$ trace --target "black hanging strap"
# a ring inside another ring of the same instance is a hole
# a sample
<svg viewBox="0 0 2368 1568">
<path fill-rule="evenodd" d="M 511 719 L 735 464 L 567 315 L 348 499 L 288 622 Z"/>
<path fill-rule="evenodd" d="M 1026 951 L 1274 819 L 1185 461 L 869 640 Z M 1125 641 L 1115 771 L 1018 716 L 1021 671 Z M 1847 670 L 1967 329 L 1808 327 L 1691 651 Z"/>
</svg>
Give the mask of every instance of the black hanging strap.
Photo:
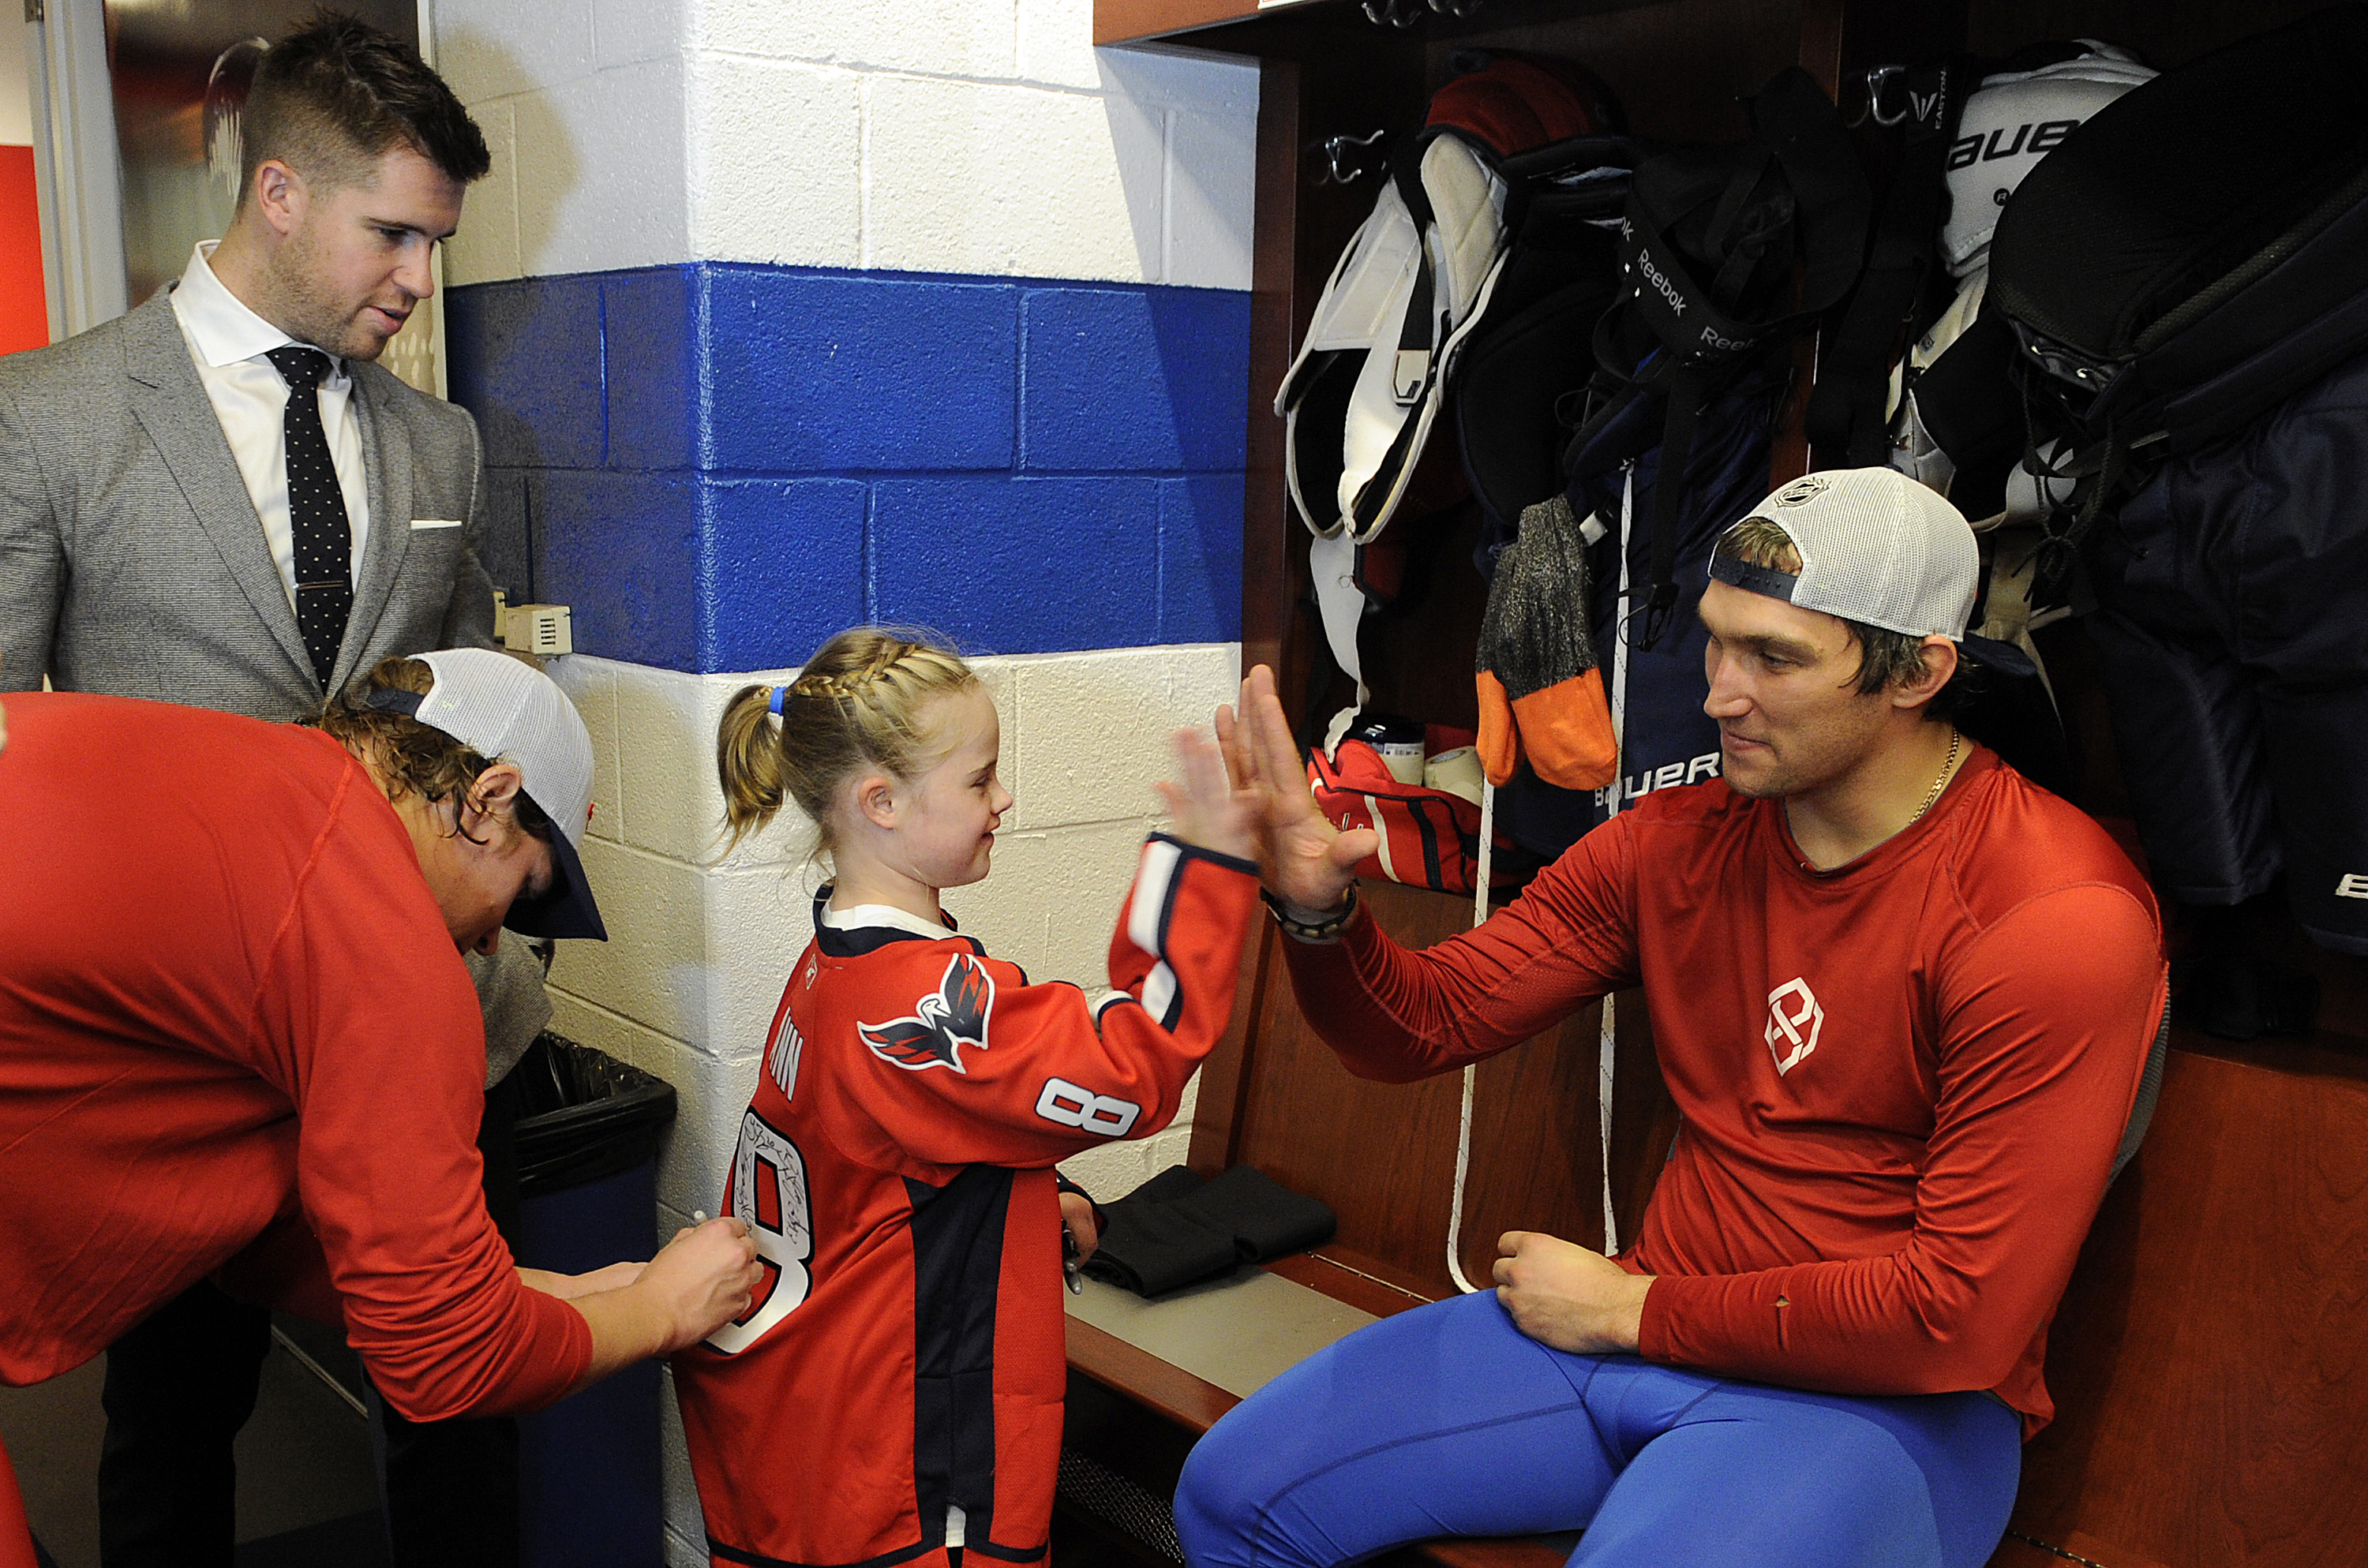
<svg viewBox="0 0 2368 1568">
<path fill-rule="evenodd" d="M 1681 504 L 1688 487 L 1689 471 L 1702 408 L 1708 397 L 1707 376 L 1701 366 L 1689 363 L 1677 369 L 1668 389 L 1661 448 L 1655 483 L 1650 587 L 1630 642 L 1634 647 L 1651 648 L 1671 622 L 1678 597 L 1675 569 L 1682 522 Z"/>
<path fill-rule="evenodd" d="M 1869 258 L 1850 308 L 1823 351 L 1818 380 L 1806 409 L 1805 426 L 1819 466 L 1874 467 L 1887 461 L 1889 371 L 1913 320 L 1934 260 L 1946 198 L 1946 159 L 1970 83 L 1978 80 L 1979 69 L 1969 57 L 1958 56 L 1907 73 L 1904 85 L 1909 109 L 1898 167 L 1887 196 Z"/>
</svg>

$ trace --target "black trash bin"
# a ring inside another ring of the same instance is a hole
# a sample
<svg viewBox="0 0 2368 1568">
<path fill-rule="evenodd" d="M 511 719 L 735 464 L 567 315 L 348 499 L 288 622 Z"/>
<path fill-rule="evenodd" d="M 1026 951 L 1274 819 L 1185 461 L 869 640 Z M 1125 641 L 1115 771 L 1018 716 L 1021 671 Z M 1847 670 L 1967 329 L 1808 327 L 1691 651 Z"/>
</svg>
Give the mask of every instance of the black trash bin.
<svg viewBox="0 0 2368 1568">
<path fill-rule="evenodd" d="M 520 1096 L 515 1139 L 520 1188 L 519 1262 L 526 1267 L 573 1274 L 653 1255 L 656 1242 L 655 1157 L 659 1140 L 676 1114 L 676 1091 L 663 1079 L 546 1031 L 521 1060 L 512 1079 Z M 659 1437 L 660 1369 L 645 1361 L 521 1421 L 522 1561 L 526 1568 L 657 1568 L 664 1558 Z"/>
</svg>

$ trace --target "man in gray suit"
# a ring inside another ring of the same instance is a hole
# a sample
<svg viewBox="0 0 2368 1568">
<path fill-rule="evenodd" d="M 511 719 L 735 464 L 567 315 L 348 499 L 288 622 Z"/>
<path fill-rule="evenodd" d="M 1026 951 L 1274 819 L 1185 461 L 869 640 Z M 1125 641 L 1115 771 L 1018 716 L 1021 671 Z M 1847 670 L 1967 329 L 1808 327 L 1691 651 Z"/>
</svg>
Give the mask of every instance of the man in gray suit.
<svg viewBox="0 0 2368 1568">
<path fill-rule="evenodd" d="M 484 470 L 474 422 L 463 409 L 413 391 L 374 362 L 407 313 L 431 291 L 430 247 L 457 228 L 465 184 L 490 166 L 483 138 L 454 100 L 452 169 L 402 141 L 368 163 L 383 166 L 373 184 L 304 179 L 305 151 L 260 159 L 272 72 L 302 34 L 269 55 L 247 119 L 250 177 L 230 230 L 217 246 L 201 246 L 180 283 L 123 316 L 53 347 L 0 358 L 0 688 L 57 687 L 163 699 L 282 721 L 315 713 L 328 693 L 386 655 L 493 641 L 492 586 L 475 554 L 484 526 Z M 290 489 L 281 463 L 286 380 L 267 351 L 313 343 L 321 419 L 347 515 L 350 608 L 329 669 L 321 670 L 300 629 L 290 538 Z"/>
<path fill-rule="evenodd" d="M 228 233 L 197 251 L 179 283 L 122 317 L 52 347 L 0 359 L 0 689 L 54 687 L 203 706 L 273 721 L 300 719 L 384 656 L 492 642 L 493 587 L 477 557 L 484 524 L 484 476 L 477 431 L 466 411 L 411 390 L 373 361 L 432 288 L 431 248 L 457 229 L 466 186 L 491 166 L 483 136 L 444 83 L 405 45 L 359 22 L 326 14 L 268 52 L 245 108 L 242 195 Z M 106 1398 L 110 1421 L 100 1482 L 107 1568 L 232 1562 L 232 1439 L 253 1408 L 268 1320 L 203 1285 L 151 1317 L 110 1352 Z M 509 1563 L 517 1560 L 516 1430 L 508 1421 L 411 1427 L 390 1419 L 389 1502 L 399 1562 Z M 497 1079 L 549 1016 L 536 960 L 514 939 L 478 974 Z M 512 1229 L 516 1181 L 501 1191 L 510 1106 L 495 1090 L 485 1120 L 489 1206 Z"/>
</svg>

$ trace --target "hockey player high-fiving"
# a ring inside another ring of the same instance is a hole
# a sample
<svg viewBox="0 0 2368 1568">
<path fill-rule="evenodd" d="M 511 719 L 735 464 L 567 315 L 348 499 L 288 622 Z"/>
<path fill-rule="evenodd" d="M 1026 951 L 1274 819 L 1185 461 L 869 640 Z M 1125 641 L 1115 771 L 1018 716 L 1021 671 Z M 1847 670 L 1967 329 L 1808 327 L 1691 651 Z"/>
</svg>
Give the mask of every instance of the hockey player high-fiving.
<svg viewBox="0 0 2368 1568">
<path fill-rule="evenodd" d="M 1106 1141 L 1156 1133 L 1175 1117 L 1185 1084 L 1225 1027 L 1256 890 L 1248 795 L 1235 792 L 1209 738 L 1178 735 L 1182 786 L 1162 786 L 1174 827 L 1146 843 L 1109 954 L 1110 992 L 1094 998 L 1070 983 L 1037 983 L 951 925 L 938 893 L 986 876 L 996 828 L 1013 800 L 996 777 L 999 729 L 994 703 L 957 655 L 925 640 L 861 627 L 831 638 L 788 687 L 743 689 L 723 718 L 717 752 L 731 828 L 745 836 L 793 800 L 817 824 L 835 879 L 815 900 L 815 936 L 789 975 L 723 1201 L 756 1233 L 767 1274 L 747 1313 L 675 1360 L 677 1384 L 715 1562 L 946 1563 L 956 1548 L 993 1561 L 1036 1561 L 1045 1552 L 1060 1444 L 1065 1370 L 1060 1285 L 1062 1221 L 1053 1163 Z"/>
</svg>

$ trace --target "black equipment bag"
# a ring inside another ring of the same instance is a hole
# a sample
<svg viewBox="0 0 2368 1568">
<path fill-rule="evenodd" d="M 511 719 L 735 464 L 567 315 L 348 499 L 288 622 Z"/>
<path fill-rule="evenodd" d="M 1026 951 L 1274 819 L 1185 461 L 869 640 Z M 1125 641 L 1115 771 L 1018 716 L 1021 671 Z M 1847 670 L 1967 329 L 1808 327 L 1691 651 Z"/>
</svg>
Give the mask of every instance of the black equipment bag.
<svg viewBox="0 0 2368 1568">
<path fill-rule="evenodd" d="M 1508 158 L 1499 167 L 1509 187 L 1508 251 L 1487 318 L 1464 348 L 1459 380 L 1450 393 L 1463 466 L 1485 518 L 1478 563 L 1484 576 L 1491 576 L 1495 555 L 1516 539 L 1521 510 L 1564 489 L 1563 448 L 1579 417 L 1577 406 L 1596 369 L 1591 353 L 1595 327 L 1619 288 L 1618 235 L 1640 146 L 1623 136 L 1574 138 Z"/>
<path fill-rule="evenodd" d="M 1816 387 L 1806 409 L 1805 426 L 1818 468 L 1881 466 L 1892 461 L 1888 373 L 1902 353 L 1949 305 L 1955 287 L 1943 262 L 1942 228 L 1974 227 L 1979 220 L 1953 210 L 1958 200 L 1990 201 L 1961 172 L 2003 158 L 2014 169 L 2078 123 L 2078 101 L 2058 101 L 2056 111 L 2076 116 L 2021 124 L 2002 149 L 2003 128 L 1993 129 L 1986 148 L 1978 123 L 1971 138 L 1961 136 L 1968 106 L 1998 75 L 2000 92 L 2013 95 L 2046 68 L 2087 63 L 2107 73 L 2145 69 L 2124 51 L 2086 40 L 2037 42 L 1997 61 L 1955 53 L 1870 80 L 1870 111 L 1902 128 L 1898 161 L 1877 219 L 1864 271 L 1843 316 L 1821 347 Z M 2004 471 L 2021 456 L 2021 420 L 2011 385 L 1995 368 L 2009 358 L 2014 346 L 2007 337 L 2003 356 L 1980 347 L 1952 375 L 1983 401 L 1968 408 L 1961 396 L 1952 407 L 1978 421 L 1994 407 L 2013 431 L 1984 490 L 2003 489 Z M 1969 462 L 1949 440 L 1940 442 L 1963 474 Z M 1978 499 L 1960 506 L 1970 518 L 1991 515 Z M 1978 468 L 1991 449 L 1984 447 L 1971 461 Z"/>
<path fill-rule="evenodd" d="M 2005 207 L 1994 236 L 1988 301 L 2019 340 L 2032 468 L 2078 482 L 2050 520 L 2033 603 L 2066 603 L 2078 548 L 2101 515 L 2133 494 L 2166 455 L 2196 450 L 2232 435 L 2368 346 L 2368 7 L 2348 4 L 2253 37 L 2160 75 L 2099 111 L 2035 167 Z M 2051 438 L 2071 454 L 2044 466 L 2037 449 Z"/>
<path fill-rule="evenodd" d="M 1786 341 L 1843 299 L 1859 275 L 1865 251 L 1870 197 L 1855 151 L 1834 107 L 1805 71 L 1788 66 L 1749 102 L 1753 137 L 1727 147 L 1671 149 L 1639 163 L 1622 226 L 1622 290 L 1596 326 L 1594 347 L 1600 374 L 1596 403 L 1565 452 L 1565 472 L 1572 472 L 1599 432 L 1639 399 L 1657 400 L 1662 412 L 1662 464 L 1686 473 L 1703 411 L 1753 368 L 1773 360 Z M 1648 584 L 1634 592 L 1629 636 L 1649 649 L 1676 618 L 1679 487 L 1656 488 Z M 1792 299 L 1795 256 L 1803 267 L 1797 302 Z"/>
</svg>

